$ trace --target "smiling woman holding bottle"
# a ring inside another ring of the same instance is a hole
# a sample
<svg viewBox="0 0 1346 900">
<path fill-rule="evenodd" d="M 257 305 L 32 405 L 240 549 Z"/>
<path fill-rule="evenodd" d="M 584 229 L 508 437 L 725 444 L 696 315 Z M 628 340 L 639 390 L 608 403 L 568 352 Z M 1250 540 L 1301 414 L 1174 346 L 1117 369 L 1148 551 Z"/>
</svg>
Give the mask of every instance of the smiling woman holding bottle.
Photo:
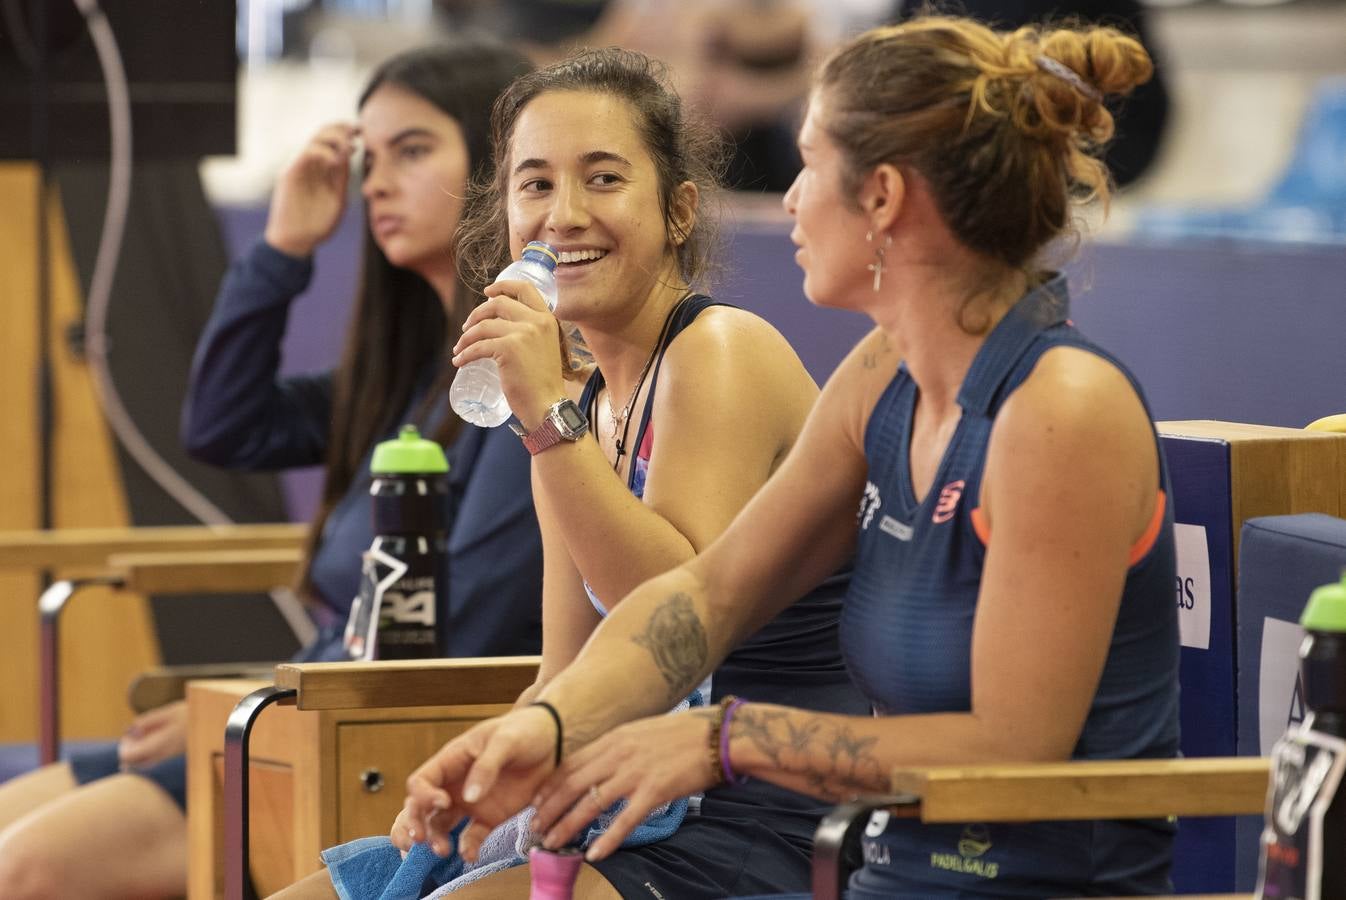
<svg viewBox="0 0 1346 900">
<path fill-rule="evenodd" d="M 496 180 L 478 187 L 459 255 L 489 297 L 468 318 L 453 360 L 460 367 L 480 358 L 494 360 L 522 442 L 532 455 L 532 485 L 544 543 L 543 660 L 539 678 L 517 706 L 545 719 L 545 708 L 528 704 L 571 661 L 600 622 L 640 582 L 690 559 L 716 538 L 788 455 L 818 391 L 786 341 L 766 321 L 696 291 L 714 235 L 707 218 L 719 152 L 712 133 L 686 120 L 658 65 L 638 54 L 607 49 L 585 53 L 517 80 L 502 96 L 493 115 Z M 672 832 L 671 825 L 579 873 L 577 896 L 597 898 L 650 895 L 710 900 L 743 891 L 799 890 L 807 885 L 812 831 L 822 807 L 808 798 L 763 782 L 734 792 L 706 791 Z M 868 709 L 841 664 L 836 622 L 847 578 L 842 559 L 823 585 L 754 630 L 716 670 L 664 704 L 665 711 L 694 692 L 712 703 L 738 693 L 834 712 L 862 713 Z M 380 894 L 365 878 L 374 866 L 336 849 L 328 870 L 278 896 L 358 898 Z M 531 241 L 544 241 L 557 251 L 558 302 L 554 316 L 532 284 L 490 278 Z M 529 870 L 519 865 L 460 888 L 455 897 L 528 897 Z M 593 367 L 567 378 L 558 337 L 558 318 L 575 324 L 594 357 Z M 367 848 L 377 858 L 392 859 L 421 839 L 400 816 L 390 835 Z M 674 757 L 703 749 L 684 743 L 676 726 L 652 741 Z M 590 819 L 603 815 L 617 798 L 594 793 L 584 800 Z M 708 713 L 695 709 L 667 716 L 668 722 Z M 483 835 L 473 833 L 463 847 L 471 855 Z"/>
</svg>

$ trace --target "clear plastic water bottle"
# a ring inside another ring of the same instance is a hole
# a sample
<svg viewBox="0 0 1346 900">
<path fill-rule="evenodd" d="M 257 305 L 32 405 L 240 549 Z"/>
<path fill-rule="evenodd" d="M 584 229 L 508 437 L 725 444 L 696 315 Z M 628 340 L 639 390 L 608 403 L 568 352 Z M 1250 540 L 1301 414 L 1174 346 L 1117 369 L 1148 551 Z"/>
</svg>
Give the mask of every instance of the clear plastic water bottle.
<svg viewBox="0 0 1346 900">
<path fill-rule="evenodd" d="M 498 366 L 493 359 L 484 358 L 472 361 L 461 367 L 455 376 L 449 391 L 450 405 L 454 412 L 467 422 L 482 427 L 495 427 L 504 423 L 512 414 L 501 386 Z M 525 280 L 535 285 L 550 310 L 555 310 L 557 302 L 557 290 L 555 270 L 558 260 L 557 252 L 545 242 L 533 241 L 525 245 L 520 259 L 513 262 L 496 277 L 495 281 L 512 280 Z"/>
</svg>

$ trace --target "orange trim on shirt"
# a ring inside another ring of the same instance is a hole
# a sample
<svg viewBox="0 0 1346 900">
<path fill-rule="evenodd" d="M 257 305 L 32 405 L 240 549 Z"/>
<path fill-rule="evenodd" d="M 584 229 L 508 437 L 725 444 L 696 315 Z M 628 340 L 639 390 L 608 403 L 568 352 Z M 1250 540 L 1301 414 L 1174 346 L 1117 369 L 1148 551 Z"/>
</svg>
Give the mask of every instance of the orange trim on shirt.
<svg viewBox="0 0 1346 900">
<path fill-rule="evenodd" d="M 1141 537 L 1134 543 L 1129 552 L 1128 569 L 1141 561 L 1152 548 L 1157 539 L 1163 524 L 1166 505 L 1166 493 L 1160 489 L 1157 493 L 1156 506 L 1150 522 Z M 974 531 L 984 546 L 989 545 L 990 535 L 990 525 L 982 507 L 976 507 L 971 512 L 971 521 Z"/>
<path fill-rule="evenodd" d="M 1162 489 L 1157 492 L 1157 499 L 1155 509 L 1150 522 L 1145 531 L 1132 547 L 1128 559 L 1128 568 L 1140 562 L 1153 546 L 1160 532 L 1163 522 L 1166 504 L 1166 495 Z"/>
<path fill-rule="evenodd" d="M 990 535 L 990 526 L 982 507 L 975 507 L 971 513 L 971 521 L 974 531 L 984 546 L 989 545 Z"/>
</svg>

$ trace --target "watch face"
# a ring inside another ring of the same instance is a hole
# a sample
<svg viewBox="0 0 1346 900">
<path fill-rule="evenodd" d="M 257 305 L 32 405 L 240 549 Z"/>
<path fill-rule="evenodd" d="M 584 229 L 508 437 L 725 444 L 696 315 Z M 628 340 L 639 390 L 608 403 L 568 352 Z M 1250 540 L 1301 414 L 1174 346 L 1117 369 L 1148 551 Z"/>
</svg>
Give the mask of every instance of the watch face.
<svg viewBox="0 0 1346 900">
<path fill-rule="evenodd" d="M 556 412 L 564 431 L 575 435 L 582 434 L 587 428 L 587 420 L 577 406 L 573 402 L 568 401 L 557 404 Z"/>
</svg>

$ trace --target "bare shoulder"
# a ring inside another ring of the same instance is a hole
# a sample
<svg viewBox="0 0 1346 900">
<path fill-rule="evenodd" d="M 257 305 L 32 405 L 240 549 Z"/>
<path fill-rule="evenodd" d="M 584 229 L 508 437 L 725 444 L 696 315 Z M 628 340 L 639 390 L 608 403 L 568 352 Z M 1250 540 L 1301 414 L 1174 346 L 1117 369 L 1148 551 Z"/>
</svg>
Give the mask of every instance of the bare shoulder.
<svg viewBox="0 0 1346 900">
<path fill-rule="evenodd" d="M 1055 347 L 1044 353 L 1023 384 L 1005 403 L 1002 414 L 1016 420 L 1030 415 L 1042 424 L 1077 422 L 1082 427 L 1104 425 L 1116 427 L 1118 414 L 1134 413 L 1129 424 L 1147 424 L 1148 420 L 1138 394 L 1127 375 L 1111 361 L 1095 353 L 1075 347 Z"/>
<path fill-rule="evenodd" d="M 997 416 L 993 432 L 992 452 L 1036 459 L 1047 465 L 1067 464 L 1078 470 L 1080 462 L 1088 459 L 1147 470 L 1155 464 L 1153 427 L 1138 393 L 1126 375 L 1112 361 L 1086 350 L 1070 347 L 1056 347 L 1044 353 L 1023 385 L 1008 398 Z"/>
<path fill-rule="evenodd" d="M 698 389 L 729 384 L 742 396 L 772 392 L 779 394 L 804 393 L 811 400 L 818 390 L 793 347 L 769 322 L 749 311 L 725 306 L 714 306 L 706 309 L 671 343 L 665 356 L 661 378 L 667 377 L 677 385 Z"/>
<path fill-rule="evenodd" d="M 793 348 L 774 326 L 758 315 L 743 309 L 727 306 L 712 306 L 705 309 L 670 345 L 667 357 L 670 361 L 689 358 L 701 359 L 723 355 L 729 358 L 741 358 L 743 353 L 762 353 L 770 360 L 789 362 L 802 366 Z"/>
</svg>

